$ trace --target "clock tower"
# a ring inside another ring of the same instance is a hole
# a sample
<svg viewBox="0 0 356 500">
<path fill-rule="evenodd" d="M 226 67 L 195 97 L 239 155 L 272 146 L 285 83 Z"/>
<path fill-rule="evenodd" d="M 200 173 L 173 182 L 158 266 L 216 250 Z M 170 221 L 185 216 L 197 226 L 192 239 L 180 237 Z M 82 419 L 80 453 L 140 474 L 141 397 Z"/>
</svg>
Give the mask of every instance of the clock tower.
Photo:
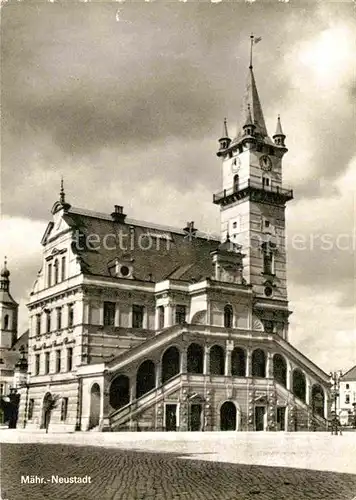
<svg viewBox="0 0 356 500">
<path fill-rule="evenodd" d="M 288 340 L 288 318 L 289 314 L 287 296 L 285 229 L 285 214 L 286 202 L 293 198 L 293 192 L 282 185 L 282 159 L 287 150 L 279 116 L 275 133 L 271 139 L 268 134 L 257 89 L 251 60 L 249 69 L 246 89 L 243 101 L 242 119 L 238 127 L 236 137 L 232 140 L 228 134 L 226 120 L 224 123 L 223 136 L 219 141 L 219 148 L 217 155 L 222 161 L 222 190 L 214 195 L 213 201 L 221 207 L 221 237 L 223 242 L 228 236 L 232 242 L 242 246 L 242 252 L 245 256 L 244 261 L 244 278 L 248 284 L 252 285 L 254 293 L 254 313 L 260 320 L 266 332 L 278 334 Z"/>
</svg>

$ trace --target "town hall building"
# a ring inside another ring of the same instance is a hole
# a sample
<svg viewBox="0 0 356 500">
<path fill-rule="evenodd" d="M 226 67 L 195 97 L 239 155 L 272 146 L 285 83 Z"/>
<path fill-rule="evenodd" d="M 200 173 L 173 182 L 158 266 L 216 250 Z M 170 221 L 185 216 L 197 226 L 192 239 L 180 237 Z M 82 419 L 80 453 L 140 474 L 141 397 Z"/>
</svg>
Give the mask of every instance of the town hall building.
<svg viewBox="0 0 356 500">
<path fill-rule="evenodd" d="M 241 124 L 235 137 L 231 137 L 225 120 L 217 154 L 221 163 L 222 183 L 212 200 L 221 214 L 221 234 L 215 238 L 198 230 L 191 221 L 185 228 L 170 227 L 131 219 L 118 204 L 109 214 L 72 207 L 67 199 L 62 185 L 59 199 L 52 208 L 52 216 L 42 240 L 42 264 L 32 290 L 28 305 L 29 313 L 28 378 L 21 390 L 19 426 L 30 429 L 123 431 L 128 430 L 204 431 L 217 430 L 255 431 L 291 431 L 326 428 L 329 406 L 329 376 L 289 342 L 288 330 L 290 313 L 287 292 L 287 267 L 285 237 L 287 203 L 293 199 L 293 191 L 283 185 L 282 162 L 287 149 L 279 116 L 274 136 L 268 134 L 251 63 L 249 69 Z"/>
</svg>

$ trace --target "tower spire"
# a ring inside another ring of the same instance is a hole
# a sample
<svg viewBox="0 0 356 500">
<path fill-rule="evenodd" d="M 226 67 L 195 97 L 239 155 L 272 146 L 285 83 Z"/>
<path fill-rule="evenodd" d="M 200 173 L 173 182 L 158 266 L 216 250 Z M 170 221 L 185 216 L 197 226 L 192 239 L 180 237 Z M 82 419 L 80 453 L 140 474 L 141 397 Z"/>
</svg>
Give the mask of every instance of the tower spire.
<svg viewBox="0 0 356 500">
<path fill-rule="evenodd" d="M 279 114 L 277 120 L 276 131 L 274 135 L 273 134 L 273 139 L 276 145 L 279 146 L 285 147 L 285 143 L 284 142 L 286 137 L 284 133 L 283 132 L 281 124 L 280 116 Z"/>
<path fill-rule="evenodd" d="M 0 273 L 0 289 L 6 291 L 10 290 L 9 289 L 9 287 L 10 279 L 9 281 L 10 272 L 7 267 L 7 258 L 5 255 L 4 260 L 4 264 L 2 269 Z"/>
</svg>

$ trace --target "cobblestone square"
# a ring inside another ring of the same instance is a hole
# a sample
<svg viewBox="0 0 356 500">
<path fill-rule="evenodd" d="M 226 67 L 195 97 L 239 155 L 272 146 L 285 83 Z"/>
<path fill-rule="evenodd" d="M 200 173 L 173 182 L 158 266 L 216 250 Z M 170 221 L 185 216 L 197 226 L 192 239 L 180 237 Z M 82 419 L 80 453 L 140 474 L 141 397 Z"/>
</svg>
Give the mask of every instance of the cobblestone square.
<svg viewBox="0 0 356 500">
<path fill-rule="evenodd" d="M 152 433 L 139 435 L 86 433 L 54 435 L 3 431 L 1 435 L 1 462 L 2 498 L 8 500 L 78 499 L 83 500 L 179 500 L 245 500 L 253 498 L 267 500 L 299 500 L 303 499 L 326 500 L 352 500 L 356 495 L 356 474 L 333 471 L 332 463 L 344 449 L 344 470 L 356 469 L 354 465 L 348 466 L 353 460 L 354 434 L 345 435 L 337 439 L 326 434 L 299 435 L 298 447 L 298 435 L 254 434 L 239 435 L 225 434 L 193 434 L 182 436 L 174 433 L 158 434 L 154 441 Z M 86 484 L 59 484 L 51 480 L 52 476 L 67 477 L 90 477 L 91 482 Z M 21 483 L 21 476 L 34 476 L 45 478 L 42 484 Z M 250 454 L 245 453 L 245 460 L 239 456 L 238 449 L 246 450 L 247 446 L 242 444 L 249 442 Z M 310 450 L 310 457 L 304 460 L 304 468 L 300 457 L 304 448 Z M 316 448 L 320 450 L 319 458 L 322 470 L 315 470 L 318 458 Z M 329 471 L 324 454 L 329 445 Z M 285 453 L 281 455 L 281 446 L 285 446 Z M 342 469 L 339 463 L 334 469 Z M 291 466 L 294 457 L 295 466 Z"/>
</svg>

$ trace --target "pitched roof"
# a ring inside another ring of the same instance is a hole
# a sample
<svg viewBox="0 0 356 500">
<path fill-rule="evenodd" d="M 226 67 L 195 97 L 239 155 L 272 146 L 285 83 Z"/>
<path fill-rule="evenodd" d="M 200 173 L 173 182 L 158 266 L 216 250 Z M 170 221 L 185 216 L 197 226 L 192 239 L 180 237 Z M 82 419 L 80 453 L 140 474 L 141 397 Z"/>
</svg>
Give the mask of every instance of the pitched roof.
<svg viewBox="0 0 356 500">
<path fill-rule="evenodd" d="M 63 215 L 63 219 L 74 231 L 75 240 L 72 244 L 73 251 L 77 254 L 84 274 L 107 276 L 113 276 L 113 267 L 116 261 L 123 264 L 127 262 L 133 267 L 133 277 L 139 280 L 157 282 L 168 278 L 192 281 L 199 280 L 211 276 L 213 271 L 210 252 L 216 250 L 220 242 L 218 239 L 208 237 L 198 231 L 191 235 L 181 229 L 149 223 L 126 218 L 125 222 L 114 221 L 110 215 L 75 208 L 71 208 Z"/>
<path fill-rule="evenodd" d="M 356 365 L 353 367 L 341 377 L 342 381 L 356 381 Z"/>
</svg>

